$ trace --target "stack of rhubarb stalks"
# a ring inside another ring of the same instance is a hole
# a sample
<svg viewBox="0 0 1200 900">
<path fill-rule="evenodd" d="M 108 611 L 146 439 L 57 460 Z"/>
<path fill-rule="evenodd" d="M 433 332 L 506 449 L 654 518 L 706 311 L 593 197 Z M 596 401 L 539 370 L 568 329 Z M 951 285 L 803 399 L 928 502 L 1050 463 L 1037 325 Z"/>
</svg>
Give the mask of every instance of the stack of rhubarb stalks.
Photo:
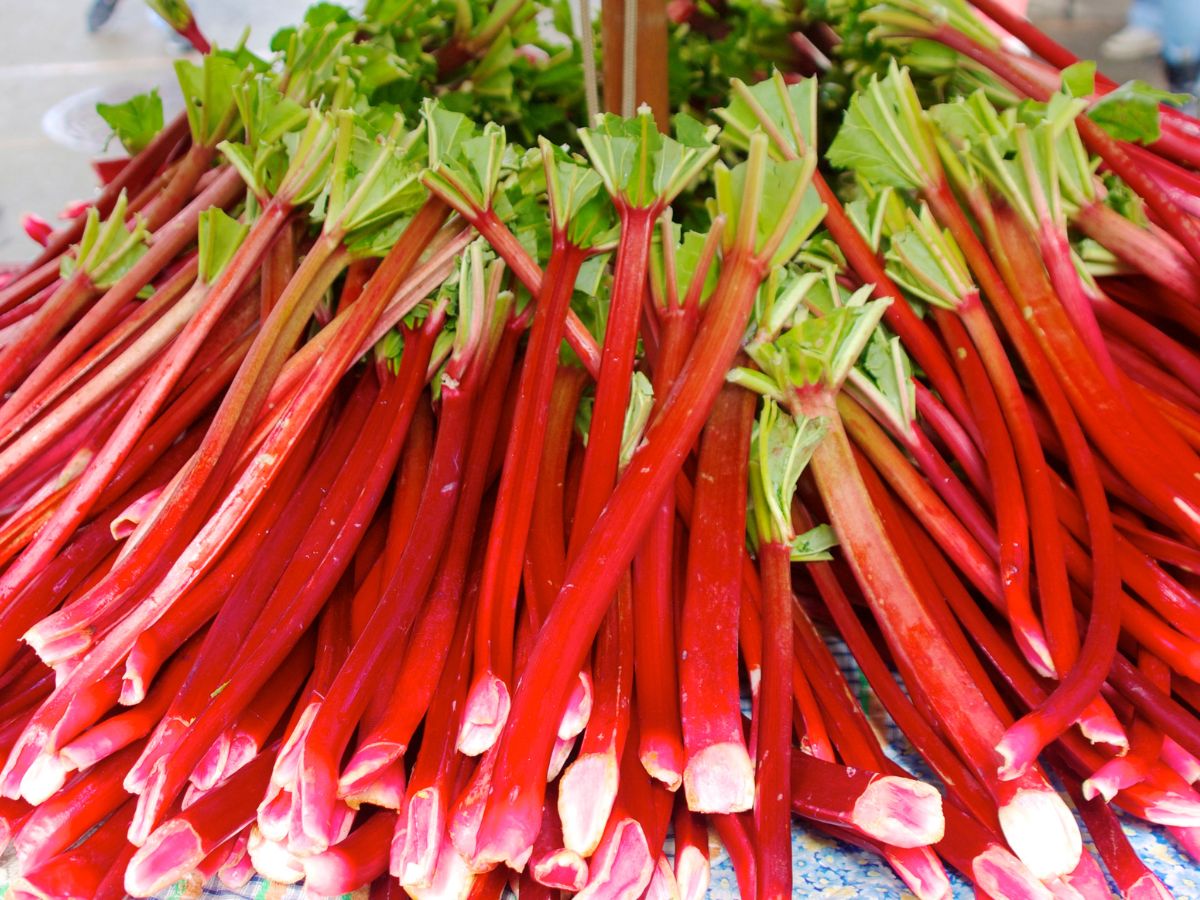
<svg viewBox="0 0 1200 900">
<path fill-rule="evenodd" d="M 1121 815 L 1162 825 L 1190 855 L 1200 848 L 1200 530 L 1200 126 L 1144 85 L 1115 86 L 992 1 L 932 2 L 823 3 L 825 21 L 755 3 L 671 4 L 672 100 L 684 109 L 662 135 L 650 110 L 582 123 L 580 46 L 545 40 L 531 0 L 426 5 L 371 0 L 362 18 L 325 4 L 276 38 L 273 60 L 225 49 L 177 65 L 187 115 L 165 125 L 154 95 L 103 111 L 133 155 L 102 170 L 109 181 L 62 229 L 28 220 L 45 249 L 0 289 L 0 845 L 15 850 L 12 898 L 151 896 L 187 875 L 240 887 L 256 873 L 322 897 L 370 885 L 371 897 L 700 898 L 708 888 L 710 831 L 728 850 L 745 897 L 791 897 L 793 823 L 877 852 L 920 899 L 949 897 L 948 865 L 988 898 L 1170 897 L 1124 836 Z M 840 637 L 936 785 L 894 764 L 826 645 Z M 758 50 L 740 74 L 720 64 Z"/>
</svg>

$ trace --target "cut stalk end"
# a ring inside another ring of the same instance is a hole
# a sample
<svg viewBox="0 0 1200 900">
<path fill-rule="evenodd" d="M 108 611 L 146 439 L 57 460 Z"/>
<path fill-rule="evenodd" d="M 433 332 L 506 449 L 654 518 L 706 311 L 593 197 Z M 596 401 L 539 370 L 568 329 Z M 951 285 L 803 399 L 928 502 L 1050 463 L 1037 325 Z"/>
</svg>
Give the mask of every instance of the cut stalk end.
<svg viewBox="0 0 1200 900">
<path fill-rule="evenodd" d="M 580 891 L 588 883 L 589 869 L 587 862 L 578 854 L 566 848 L 562 848 L 535 860 L 532 865 L 531 873 L 537 882 L 549 888 L 574 892 Z"/>
<path fill-rule="evenodd" d="M 709 858 L 697 846 L 687 846 L 676 853 L 675 874 L 678 887 L 680 900 L 701 900 L 707 895 L 711 874 Z"/>
<path fill-rule="evenodd" d="M 591 677 L 586 673 L 580 673 L 578 680 L 568 702 L 558 729 L 558 736 L 560 740 L 568 740 L 580 734 L 586 726 L 591 714 L 593 702 L 593 690 Z"/>
<path fill-rule="evenodd" d="M 151 834 L 131 859 L 125 873 L 124 883 L 125 889 L 131 896 L 144 897 L 150 896 L 166 888 L 191 871 L 205 856 L 199 836 L 190 824 L 178 819 L 166 823 Z"/>
<path fill-rule="evenodd" d="M 889 845 L 906 849 L 925 846 L 938 842 L 944 837 L 945 824 L 940 793 L 933 787 L 917 780 L 893 776 L 883 776 L 873 781 L 854 804 L 852 819 L 865 833 Z"/>
<path fill-rule="evenodd" d="M 999 845 L 993 845 L 972 860 L 972 877 L 978 887 L 988 896 L 1010 898 L 1014 900 L 1052 900 L 1053 894 L 1017 857 Z"/>
<path fill-rule="evenodd" d="M 1003 834 L 1016 855 L 1035 876 L 1042 880 L 1068 874 L 1077 867 L 1082 850 L 1082 842 L 1079 829 L 1070 811 L 1060 797 L 1049 789 L 1019 788 L 1010 799 L 998 808 L 999 820 Z"/>
<path fill-rule="evenodd" d="M 618 762 L 613 752 L 587 754 L 580 757 L 565 771 L 560 783 L 557 806 L 562 825 L 564 846 L 583 857 L 590 857 L 600 843 L 616 797 L 618 781 Z"/>
<path fill-rule="evenodd" d="M 393 742 L 377 742 L 360 747 L 348 763 L 339 779 L 339 795 L 346 797 L 353 796 L 370 785 L 385 768 L 403 755 L 404 746 Z"/>
<path fill-rule="evenodd" d="M 21 796 L 29 803 L 36 806 L 44 802 L 54 795 L 65 783 L 68 769 L 58 754 L 43 751 L 30 766 L 21 781 Z"/>
<path fill-rule="evenodd" d="M 1171 900 L 1173 895 L 1154 873 L 1148 871 L 1123 891 L 1124 900 Z"/>
<path fill-rule="evenodd" d="M 592 871 L 587 886 L 577 896 L 578 900 L 637 900 L 649 885 L 654 869 L 655 862 L 650 853 L 646 838 L 640 825 L 629 819 L 624 819 L 616 825 L 608 841 L 592 861 Z"/>
<path fill-rule="evenodd" d="M 428 788 L 417 792 L 412 796 L 404 813 L 404 820 L 398 827 L 393 840 L 389 865 L 389 873 L 397 878 L 406 890 L 431 887 L 444 832 L 445 804 L 436 788 Z"/>
<path fill-rule="evenodd" d="M 460 753 L 470 756 L 479 756 L 494 745 L 508 717 L 512 705 L 507 685 L 494 674 L 486 673 L 473 685 L 466 704 L 456 746 Z"/>
<path fill-rule="evenodd" d="M 741 743 L 727 742 L 710 745 L 690 758 L 684 771 L 683 784 L 688 807 L 694 812 L 723 814 L 746 811 L 752 808 L 754 800 L 754 768 L 746 747 Z"/>
<path fill-rule="evenodd" d="M 683 749 L 679 741 L 665 736 L 648 735 L 643 731 L 639 744 L 639 758 L 645 770 L 650 777 L 661 783 L 674 793 L 681 786 L 683 779 L 684 762 Z"/>
</svg>

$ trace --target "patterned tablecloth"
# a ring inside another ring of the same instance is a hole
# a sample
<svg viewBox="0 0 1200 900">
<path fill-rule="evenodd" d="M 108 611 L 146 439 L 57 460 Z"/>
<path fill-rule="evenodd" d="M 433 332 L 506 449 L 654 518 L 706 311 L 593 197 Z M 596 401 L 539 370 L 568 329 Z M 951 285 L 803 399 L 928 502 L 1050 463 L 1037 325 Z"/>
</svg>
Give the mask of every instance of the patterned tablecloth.
<svg viewBox="0 0 1200 900">
<path fill-rule="evenodd" d="M 798 824 L 793 831 L 794 896 L 808 898 L 870 898 L 876 900 L 912 897 L 889 867 L 872 854 L 815 833 Z M 1122 822 L 1137 852 L 1179 900 L 1200 899 L 1200 866 L 1187 857 L 1163 830 L 1123 816 Z M 160 896 L 165 900 L 213 900 L 298 900 L 305 895 L 301 885 L 277 885 L 256 878 L 238 891 L 231 891 L 216 880 L 204 885 L 197 879 L 184 879 Z M 890 754 L 911 771 L 929 777 L 864 682 L 848 653 L 835 641 L 834 650 L 872 720 L 886 739 Z M 739 896 L 731 862 L 713 837 L 711 841 L 712 875 L 709 896 L 713 900 L 733 900 Z M 955 900 L 974 896 L 968 883 L 951 870 L 950 875 Z M 0 899 L 7 893 L 11 855 L 0 859 Z M 367 893 L 365 889 L 343 897 L 365 900 Z"/>
</svg>

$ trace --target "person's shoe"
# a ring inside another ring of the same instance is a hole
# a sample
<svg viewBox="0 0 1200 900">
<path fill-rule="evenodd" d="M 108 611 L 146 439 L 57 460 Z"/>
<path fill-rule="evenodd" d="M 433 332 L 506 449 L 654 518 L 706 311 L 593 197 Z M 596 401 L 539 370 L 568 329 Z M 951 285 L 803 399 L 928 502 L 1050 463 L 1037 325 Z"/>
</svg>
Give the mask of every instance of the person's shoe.
<svg viewBox="0 0 1200 900">
<path fill-rule="evenodd" d="M 1129 25 L 1107 38 L 1102 44 L 1100 50 L 1102 56 L 1112 60 L 1127 61 L 1153 57 L 1159 54 L 1162 48 L 1162 39 L 1152 30 L 1141 26 Z"/>
</svg>

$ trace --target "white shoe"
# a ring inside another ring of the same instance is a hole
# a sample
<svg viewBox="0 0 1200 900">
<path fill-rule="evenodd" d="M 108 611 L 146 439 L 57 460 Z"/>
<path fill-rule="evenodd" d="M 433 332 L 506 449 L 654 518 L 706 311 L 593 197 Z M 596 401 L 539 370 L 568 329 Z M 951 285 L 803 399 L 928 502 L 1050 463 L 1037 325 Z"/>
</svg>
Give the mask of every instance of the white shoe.
<svg viewBox="0 0 1200 900">
<path fill-rule="evenodd" d="M 1139 26 L 1129 25 L 1107 38 L 1100 47 L 1101 55 L 1108 59 L 1126 61 L 1153 57 L 1158 55 L 1162 48 L 1162 40 L 1153 30 Z"/>
</svg>

